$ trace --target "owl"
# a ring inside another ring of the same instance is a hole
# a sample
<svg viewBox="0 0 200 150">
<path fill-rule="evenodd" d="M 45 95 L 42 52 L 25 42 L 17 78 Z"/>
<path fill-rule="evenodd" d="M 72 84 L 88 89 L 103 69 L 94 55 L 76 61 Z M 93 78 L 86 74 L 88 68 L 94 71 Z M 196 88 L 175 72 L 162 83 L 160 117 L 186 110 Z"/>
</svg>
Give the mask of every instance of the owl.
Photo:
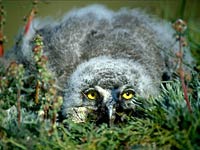
<svg viewBox="0 0 200 150">
<path fill-rule="evenodd" d="M 162 81 L 169 78 L 171 74 L 171 69 L 175 66 L 171 63 L 167 54 L 170 49 L 176 49 L 178 45 L 173 37 L 174 33 L 169 23 L 147 14 L 143 11 L 138 9 L 121 9 L 117 11 L 112 11 L 101 5 L 86 6 L 88 7 L 73 10 L 67 13 L 63 18 L 56 20 L 41 19 L 37 18 L 32 22 L 30 30 L 26 35 L 22 37 L 22 44 L 15 47 L 12 51 L 18 61 L 24 64 L 31 70 L 33 59 L 32 48 L 33 46 L 32 41 L 37 33 L 43 37 L 45 55 L 47 55 L 49 60 L 48 67 L 54 74 L 56 78 L 58 86 L 62 89 L 61 92 L 64 98 L 62 109 L 61 107 L 62 116 L 76 122 L 84 122 L 88 120 L 97 123 L 106 123 L 110 125 L 124 120 L 124 116 L 128 115 L 132 116 L 135 112 L 135 108 L 138 104 L 137 97 L 147 98 L 151 96 L 155 96 L 159 94 L 160 90 L 160 85 Z"/>
</svg>

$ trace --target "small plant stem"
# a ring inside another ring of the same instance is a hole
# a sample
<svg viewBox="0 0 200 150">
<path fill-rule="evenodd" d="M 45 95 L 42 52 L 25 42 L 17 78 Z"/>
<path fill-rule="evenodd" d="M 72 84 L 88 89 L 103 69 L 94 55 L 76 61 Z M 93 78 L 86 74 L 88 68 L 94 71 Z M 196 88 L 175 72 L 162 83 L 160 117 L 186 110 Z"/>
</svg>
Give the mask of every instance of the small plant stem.
<svg viewBox="0 0 200 150">
<path fill-rule="evenodd" d="M 28 19 L 24 30 L 24 34 L 27 34 L 29 30 L 35 14 L 35 9 L 33 8 L 30 13 L 28 17 Z"/>
<path fill-rule="evenodd" d="M 185 100 L 188 108 L 189 112 L 192 113 L 192 111 L 190 103 L 188 97 L 187 91 L 187 87 L 185 83 L 184 75 L 184 71 L 182 66 L 183 62 L 183 55 L 182 44 L 181 40 L 182 36 L 180 34 L 179 36 L 179 52 L 181 55 L 179 58 L 179 72 L 182 86 L 184 97 Z"/>
<path fill-rule="evenodd" d="M 54 131 L 54 129 L 56 121 L 56 115 L 54 103 L 56 102 L 53 101 L 52 107 L 53 115 L 51 119 L 52 126 L 50 130 L 49 129 L 49 134 L 52 134 Z M 55 97 L 54 98 L 55 100 Z"/>
<path fill-rule="evenodd" d="M 190 113 L 192 113 L 192 111 L 190 103 L 188 97 L 187 90 L 187 86 L 185 85 L 184 76 L 181 75 L 180 78 L 181 78 L 181 82 L 184 94 L 184 98 L 186 101 L 187 106 Z"/>
<path fill-rule="evenodd" d="M 53 112 L 53 113 L 52 123 L 53 127 L 56 122 L 56 114 L 57 113 Z M 55 109 L 54 107 L 53 109 Z"/>
<path fill-rule="evenodd" d="M 5 17 L 4 19 L 5 15 L 4 8 L 2 4 L 2 1 L 0 1 L 0 57 L 3 57 L 4 53 L 4 42 L 5 38 L 4 40 L 4 35 L 3 31 L 5 22 Z"/>
<path fill-rule="evenodd" d="M 40 91 L 39 81 L 37 79 L 36 88 L 35 99 L 35 103 L 38 104 L 39 102 L 39 89 Z"/>
<path fill-rule="evenodd" d="M 21 91 L 22 90 L 18 89 L 17 94 L 17 113 L 18 123 L 18 127 L 20 127 L 21 117 L 21 106 L 20 99 Z"/>
<path fill-rule="evenodd" d="M 50 130 L 49 131 L 49 132 L 51 135 L 54 131 L 54 129 L 56 121 L 56 114 L 57 113 L 53 112 L 53 117 L 51 121 L 52 121 L 52 126 Z"/>
</svg>

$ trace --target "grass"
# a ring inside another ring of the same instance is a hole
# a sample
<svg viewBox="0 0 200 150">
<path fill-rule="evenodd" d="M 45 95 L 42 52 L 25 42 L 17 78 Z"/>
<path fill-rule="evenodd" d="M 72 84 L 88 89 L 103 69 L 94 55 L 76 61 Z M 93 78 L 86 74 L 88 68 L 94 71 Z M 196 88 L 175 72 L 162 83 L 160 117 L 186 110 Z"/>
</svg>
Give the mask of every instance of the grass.
<svg viewBox="0 0 200 150">
<path fill-rule="evenodd" d="M 163 85 L 161 95 L 156 98 L 144 99 L 137 99 L 142 104 L 136 108 L 137 111 L 145 115 L 138 117 L 130 117 L 126 123 L 117 124 L 109 128 L 106 124 L 104 124 L 97 126 L 93 123 L 89 122 L 77 124 L 70 121 L 71 120 L 66 120 L 62 123 L 56 123 L 52 124 L 52 117 L 45 118 L 41 113 L 47 103 L 41 103 L 40 107 L 31 101 L 35 101 L 29 94 L 35 90 L 33 88 L 28 92 L 24 92 L 22 87 L 23 94 L 27 99 L 22 96 L 21 99 L 21 111 L 20 126 L 19 124 L 16 95 L 15 79 L 11 79 L 8 87 L 2 90 L 2 86 L 4 86 L 1 79 L 1 91 L 0 100 L 1 104 L 0 111 L 0 145 L 1 149 L 80 149 L 142 149 L 199 149 L 200 147 L 199 140 L 200 142 L 200 82 L 198 73 L 192 72 L 193 77 L 188 86 L 192 89 L 189 98 L 193 111 L 191 114 L 188 110 L 183 94 L 180 81 L 176 80 L 167 84 L 165 88 Z M 1 75 L 5 75 L 3 78 L 7 75 L 4 69 L 1 68 Z M 41 96 L 48 91 L 41 91 Z M 49 109 L 50 114 L 55 112 Z M 29 77 L 25 77 L 21 80 L 24 82 L 24 79 Z M 10 111 L 8 114 L 8 107 Z M 28 100 L 29 102 L 24 102 Z"/>
<path fill-rule="evenodd" d="M 174 80 L 161 87 L 163 92 L 157 97 L 146 99 L 139 98 L 140 105 L 136 107 L 136 112 L 143 115 L 136 117 L 129 116 L 127 122 L 114 125 L 109 128 L 105 123 L 97 126 L 94 123 L 88 122 L 77 124 L 69 120 L 65 120 L 61 123 L 56 122 L 56 116 L 62 103 L 62 98 L 54 87 L 54 80 L 46 66 L 47 60 L 43 55 L 42 50 L 43 43 L 40 37 L 35 39 L 34 57 L 36 73 L 28 73 L 27 69 L 21 64 L 11 63 L 7 69 L 0 65 L 0 149 L 46 149 L 87 149 L 91 150 L 100 149 L 108 149 L 110 150 L 121 149 L 192 149 L 196 150 L 200 148 L 200 77 L 197 71 L 191 71 L 191 81 L 187 81 L 189 99 L 192 110 L 192 114 L 188 109 L 183 95 L 183 91 L 179 80 Z M 199 45 L 192 42 L 194 47 L 199 48 Z M 189 40 L 192 41 L 193 37 L 189 35 Z"/>
</svg>

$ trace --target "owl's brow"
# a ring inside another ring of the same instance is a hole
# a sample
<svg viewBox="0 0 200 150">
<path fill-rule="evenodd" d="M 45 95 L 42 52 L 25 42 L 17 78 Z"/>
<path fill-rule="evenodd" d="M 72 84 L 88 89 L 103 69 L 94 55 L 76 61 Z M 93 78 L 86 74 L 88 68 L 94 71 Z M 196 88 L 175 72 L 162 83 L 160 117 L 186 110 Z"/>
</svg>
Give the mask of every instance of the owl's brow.
<svg viewBox="0 0 200 150">
<path fill-rule="evenodd" d="M 81 93 L 85 94 L 86 93 L 91 90 L 97 91 L 96 90 L 96 89 L 92 87 L 88 87 L 90 88 L 87 88 L 81 91 Z"/>
<path fill-rule="evenodd" d="M 129 84 L 127 85 L 123 85 L 123 86 L 119 88 L 120 92 L 124 92 L 122 91 L 127 90 L 129 89 L 135 91 L 133 86 Z"/>
</svg>

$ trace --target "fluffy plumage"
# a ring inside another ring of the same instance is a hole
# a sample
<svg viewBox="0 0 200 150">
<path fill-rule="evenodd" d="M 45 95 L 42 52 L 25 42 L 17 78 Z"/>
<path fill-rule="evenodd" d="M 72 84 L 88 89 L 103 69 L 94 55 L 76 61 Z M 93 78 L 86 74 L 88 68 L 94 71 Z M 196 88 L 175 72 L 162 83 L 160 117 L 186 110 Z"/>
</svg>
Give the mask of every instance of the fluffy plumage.
<svg viewBox="0 0 200 150">
<path fill-rule="evenodd" d="M 170 75 L 171 71 L 170 61 L 164 51 L 171 49 L 176 49 L 177 45 L 173 37 L 174 32 L 171 28 L 169 23 L 153 18 L 139 10 L 131 10 L 123 9 L 117 12 L 109 10 L 102 6 L 96 5 L 71 11 L 61 20 L 54 21 L 49 23 L 38 19 L 34 20 L 30 31 L 23 39 L 22 45 L 15 47 L 15 54 L 17 59 L 31 68 L 32 56 L 32 46 L 31 41 L 37 32 L 41 34 L 44 40 L 44 50 L 49 59 L 49 68 L 55 73 L 58 83 L 64 90 L 64 103 L 62 109 L 62 113 L 65 117 L 69 117 L 76 122 L 81 122 L 86 120 L 91 113 L 95 115 L 94 119 L 98 122 L 110 122 L 118 120 L 124 120 L 117 114 L 127 112 L 127 110 L 133 110 L 136 104 L 134 99 L 136 95 L 143 97 L 147 97 L 151 95 L 155 95 L 159 93 L 159 88 L 163 74 Z M 87 97 L 87 90 L 92 90 L 92 97 L 96 97 L 94 101 Z M 135 95 L 128 100 L 125 100 L 122 94 L 125 92 L 126 96 Z M 134 93 L 128 93 L 132 91 Z"/>
</svg>

